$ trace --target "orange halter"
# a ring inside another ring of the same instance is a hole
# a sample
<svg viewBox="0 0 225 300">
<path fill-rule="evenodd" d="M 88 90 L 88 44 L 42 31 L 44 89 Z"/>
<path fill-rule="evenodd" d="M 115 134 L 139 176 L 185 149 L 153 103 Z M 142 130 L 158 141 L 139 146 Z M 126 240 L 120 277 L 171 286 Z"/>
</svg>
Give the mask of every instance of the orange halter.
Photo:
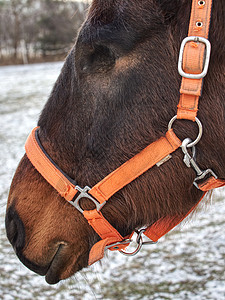
<svg viewBox="0 0 225 300">
<path fill-rule="evenodd" d="M 103 179 L 92 188 L 86 187 L 82 189 L 53 162 L 44 149 L 41 144 L 38 137 L 38 127 L 34 128 L 27 140 L 25 147 L 27 156 L 33 165 L 39 172 L 59 193 L 63 197 L 79 211 L 80 211 L 101 238 L 91 249 L 89 257 L 89 264 L 92 264 L 103 257 L 105 249 L 116 250 L 122 251 L 130 244 L 132 235 L 128 237 L 122 237 L 118 231 L 105 219 L 101 212 L 101 208 L 105 205 L 111 196 L 155 165 L 159 166 L 172 157 L 169 155 L 180 147 L 185 155 L 184 163 L 189 167 L 193 167 L 197 174 L 197 176 L 194 182 L 195 186 L 204 191 L 204 195 L 196 205 L 185 215 L 177 215 L 173 217 L 167 217 L 160 219 L 152 225 L 138 232 L 138 242 L 139 246 L 137 252 L 141 246 L 142 241 L 141 234 L 144 233 L 153 243 L 168 232 L 182 221 L 198 204 L 208 190 L 225 185 L 225 179 L 218 179 L 211 169 L 203 171 L 199 168 L 194 158 L 188 153 L 187 148 L 194 148 L 201 137 L 202 133 L 202 127 L 201 122 L 197 119 L 198 101 L 201 94 L 203 77 L 206 75 L 208 67 L 210 54 L 210 42 L 207 40 L 208 36 L 211 13 L 212 0 L 203 1 L 193 0 L 188 37 L 183 42 L 181 46 L 178 69 L 182 77 L 180 101 L 178 105 L 177 115 L 170 121 L 168 130 L 165 136 L 154 142 Z M 187 119 L 195 122 L 196 121 L 199 127 L 199 135 L 193 143 L 190 139 L 186 139 L 182 142 L 178 139 L 172 129 L 173 122 L 177 119 Z M 81 198 L 87 198 L 95 204 L 96 209 L 85 211 L 81 208 L 79 202 Z"/>
</svg>

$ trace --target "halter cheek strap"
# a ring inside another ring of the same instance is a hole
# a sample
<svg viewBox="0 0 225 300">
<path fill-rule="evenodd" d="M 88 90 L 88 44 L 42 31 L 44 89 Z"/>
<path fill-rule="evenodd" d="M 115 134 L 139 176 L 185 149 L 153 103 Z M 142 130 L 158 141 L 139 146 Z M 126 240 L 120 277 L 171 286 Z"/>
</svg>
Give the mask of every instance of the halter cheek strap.
<svg viewBox="0 0 225 300">
<path fill-rule="evenodd" d="M 225 179 L 218 179 L 211 169 L 202 171 L 195 162 L 194 154 L 192 158 L 186 148 L 198 142 L 193 142 L 188 145 L 186 138 L 182 144 L 171 128 L 168 130 L 165 136 L 152 143 L 103 179 L 92 188 L 87 187 L 83 188 L 79 187 L 76 182 L 61 170 L 49 156 L 41 144 L 38 135 L 39 128 L 35 127 L 29 136 L 25 145 L 26 153 L 30 161 L 37 170 L 58 192 L 63 197 L 81 213 L 96 232 L 100 236 L 101 240 L 92 247 L 89 256 L 89 265 L 103 257 L 105 248 L 112 250 L 123 250 L 129 245 L 131 236 L 126 237 L 122 237 L 118 231 L 108 222 L 101 212 L 102 208 L 115 193 L 140 176 L 145 172 L 156 165 L 159 166 L 171 158 L 171 154 L 180 147 L 185 155 L 184 163 L 189 167 L 193 167 L 197 174 L 197 177 L 194 183 L 197 188 L 201 189 L 204 193 L 211 189 L 225 185 Z M 210 48 L 210 44 L 207 39 L 208 35 L 210 20 L 212 0 L 204 1 L 193 0 L 189 31 L 189 37 L 183 40 L 181 48 L 178 68 L 182 78 L 180 101 L 179 100 L 177 115 L 171 120 L 170 125 L 177 119 L 185 119 L 200 122 L 196 117 L 198 109 L 198 102 L 202 89 L 203 77 L 206 75 L 209 61 Z M 152 225 L 141 231 L 154 242 L 155 242 L 182 221 L 198 204 L 198 203 L 185 215 L 168 216 L 159 220 Z M 80 205 L 80 199 L 87 198 L 94 203 L 96 207 L 94 210 L 84 211 Z M 205 181 L 205 177 L 211 174 Z"/>
</svg>

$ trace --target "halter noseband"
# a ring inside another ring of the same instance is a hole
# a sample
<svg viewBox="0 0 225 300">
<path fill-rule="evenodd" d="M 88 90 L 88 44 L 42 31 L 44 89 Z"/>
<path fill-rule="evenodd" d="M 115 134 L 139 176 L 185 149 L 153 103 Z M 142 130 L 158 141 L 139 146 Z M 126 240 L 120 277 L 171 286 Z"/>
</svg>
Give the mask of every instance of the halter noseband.
<svg viewBox="0 0 225 300">
<path fill-rule="evenodd" d="M 197 206 L 208 190 L 225 185 L 225 179 L 218 179 L 214 172 L 210 169 L 203 171 L 200 169 L 195 160 L 195 145 L 200 140 L 202 133 L 202 126 L 197 117 L 198 105 L 198 101 L 202 91 L 202 84 L 203 78 L 207 73 L 210 54 L 210 42 L 207 40 L 208 36 L 211 13 L 212 0 L 203 1 L 193 0 L 189 28 L 188 36 L 182 43 L 180 53 L 178 70 L 182 77 L 180 93 L 180 100 L 178 106 L 177 115 L 171 119 L 167 133 L 162 137 L 148 146 L 136 155 L 91 188 L 87 187 L 83 188 L 79 187 L 75 182 L 59 168 L 49 156 L 41 144 L 38 135 L 38 127 L 34 128 L 28 138 L 25 147 L 27 156 L 33 165 L 38 171 L 59 193 L 63 197 L 79 211 L 87 220 L 101 238 L 92 248 L 89 255 L 89 264 L 92 264 L 103 257 L 105 249 L 124 251 L 130 243 L 132 234 L 126 237 L 122 237 L 118 231 L 105 219 L 101 212 L 102 207 L 107 203 L 111 196 L 155 165 L 159 166 L 171 158 L 171 154 L 180 147 L 184 153 L 184 161 L 187 166 L 195 169 L 197 176 L 194 182 L 195 186 L 204 192 L 203 196 L 197 204 L 185 215 L 168 216 L 160 219 L 152 225 L 139 231 L 137 241 L 139 246 L 136 252 L 140 249 L 142 242 L 141 234 L 144 234 L 154 243 L 178 224 Z M 197 123 L 199 127 L 199 135 L 193 143 L 188 137 L 182 143 L 173 131 L 172 127 L 173 123 L 176 119 L 187 119 Z M 80 205 L 80 199 L 87 198 L 95 204 L 96 208 L 93 210 L 83 210 Z M 188 148 L 192 148 L 192 157 L 187 150 Z"/>
</svg>

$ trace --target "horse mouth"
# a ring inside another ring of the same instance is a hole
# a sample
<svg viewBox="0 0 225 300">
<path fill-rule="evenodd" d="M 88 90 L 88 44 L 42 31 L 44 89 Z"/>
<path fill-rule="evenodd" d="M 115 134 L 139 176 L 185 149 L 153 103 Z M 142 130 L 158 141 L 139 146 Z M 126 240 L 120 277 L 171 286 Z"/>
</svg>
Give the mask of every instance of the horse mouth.
<svg viewBox="0 0 225 300">
<path fill-rule="evenodd" d="M 56 248 L 55 253 L 49 264 L 45 266 L 41 266 L 35 263 L 28 259 L 23 255 L 21 251 L 16 251 L 16 253 L 21 262 L 28 268 L 35 273 L 45 277 L 46 282 L 49 284 L 56 284 L 60 281 L 66 279 L 83 268 L 83 267 L 87 266 L 87 261 L 88 261 L 86 253 L 80 253 L 75 256 L 71 253 L 71 249 L 67 243 L 63 243 L 58 244 L 58 248 Z"/>
</svg>

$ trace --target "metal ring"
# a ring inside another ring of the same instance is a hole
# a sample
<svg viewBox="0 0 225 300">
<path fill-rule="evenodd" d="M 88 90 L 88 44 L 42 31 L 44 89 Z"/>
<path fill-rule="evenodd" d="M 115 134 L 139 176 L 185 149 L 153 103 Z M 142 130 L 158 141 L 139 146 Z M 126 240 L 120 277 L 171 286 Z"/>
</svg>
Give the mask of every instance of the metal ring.
<svg viewBox="0 0 225 300">
<path fill-rule="evenodd" d="M 204 6 L 205 5 L 205 1 L 201 0 L 199 1 L 198 2 L 199 7 L 200 6 Z"/>
<path fill-rule="evenodd" d="M 137 254 L 141 249 L 143 244 L 143 240 L 141 236 L 137 242 L 137 248 L 132 252 L 125 252 L 124 250 L 120 250 L 119 252 L 124 255 L 127 256 L 133 256 Z"/>
<path fill-rule="evenodd" d="M 177 118 L 177 115 L 175 115 L 170 121 L 168 125 L 168 130 L 171 130 L 172 128 L 172 126 L 174 122 Z"/>
<path fill-rule="evenodd" d="M 203 22 L 199 21 L 196 22 L 196 27 L 202 27 L 203 26 Z"/>
<path fill-rule="evenodd" d="M 189 148 L 190 148 L 196 145 L 200 140 L 202 136 L 203 132 L 203 127 L 201 121 L 196 117 L 195 116 L 195 121 L 197 124 L 199 128 L 199 132 L 197 138 L 191 143 L 186 146 Z M 170 130 L 172 128 L 173 124 L 177 118 L 177 115 L 175 115 L 170 121 L 168 125 L 168 130 Z"/>
</svg>

